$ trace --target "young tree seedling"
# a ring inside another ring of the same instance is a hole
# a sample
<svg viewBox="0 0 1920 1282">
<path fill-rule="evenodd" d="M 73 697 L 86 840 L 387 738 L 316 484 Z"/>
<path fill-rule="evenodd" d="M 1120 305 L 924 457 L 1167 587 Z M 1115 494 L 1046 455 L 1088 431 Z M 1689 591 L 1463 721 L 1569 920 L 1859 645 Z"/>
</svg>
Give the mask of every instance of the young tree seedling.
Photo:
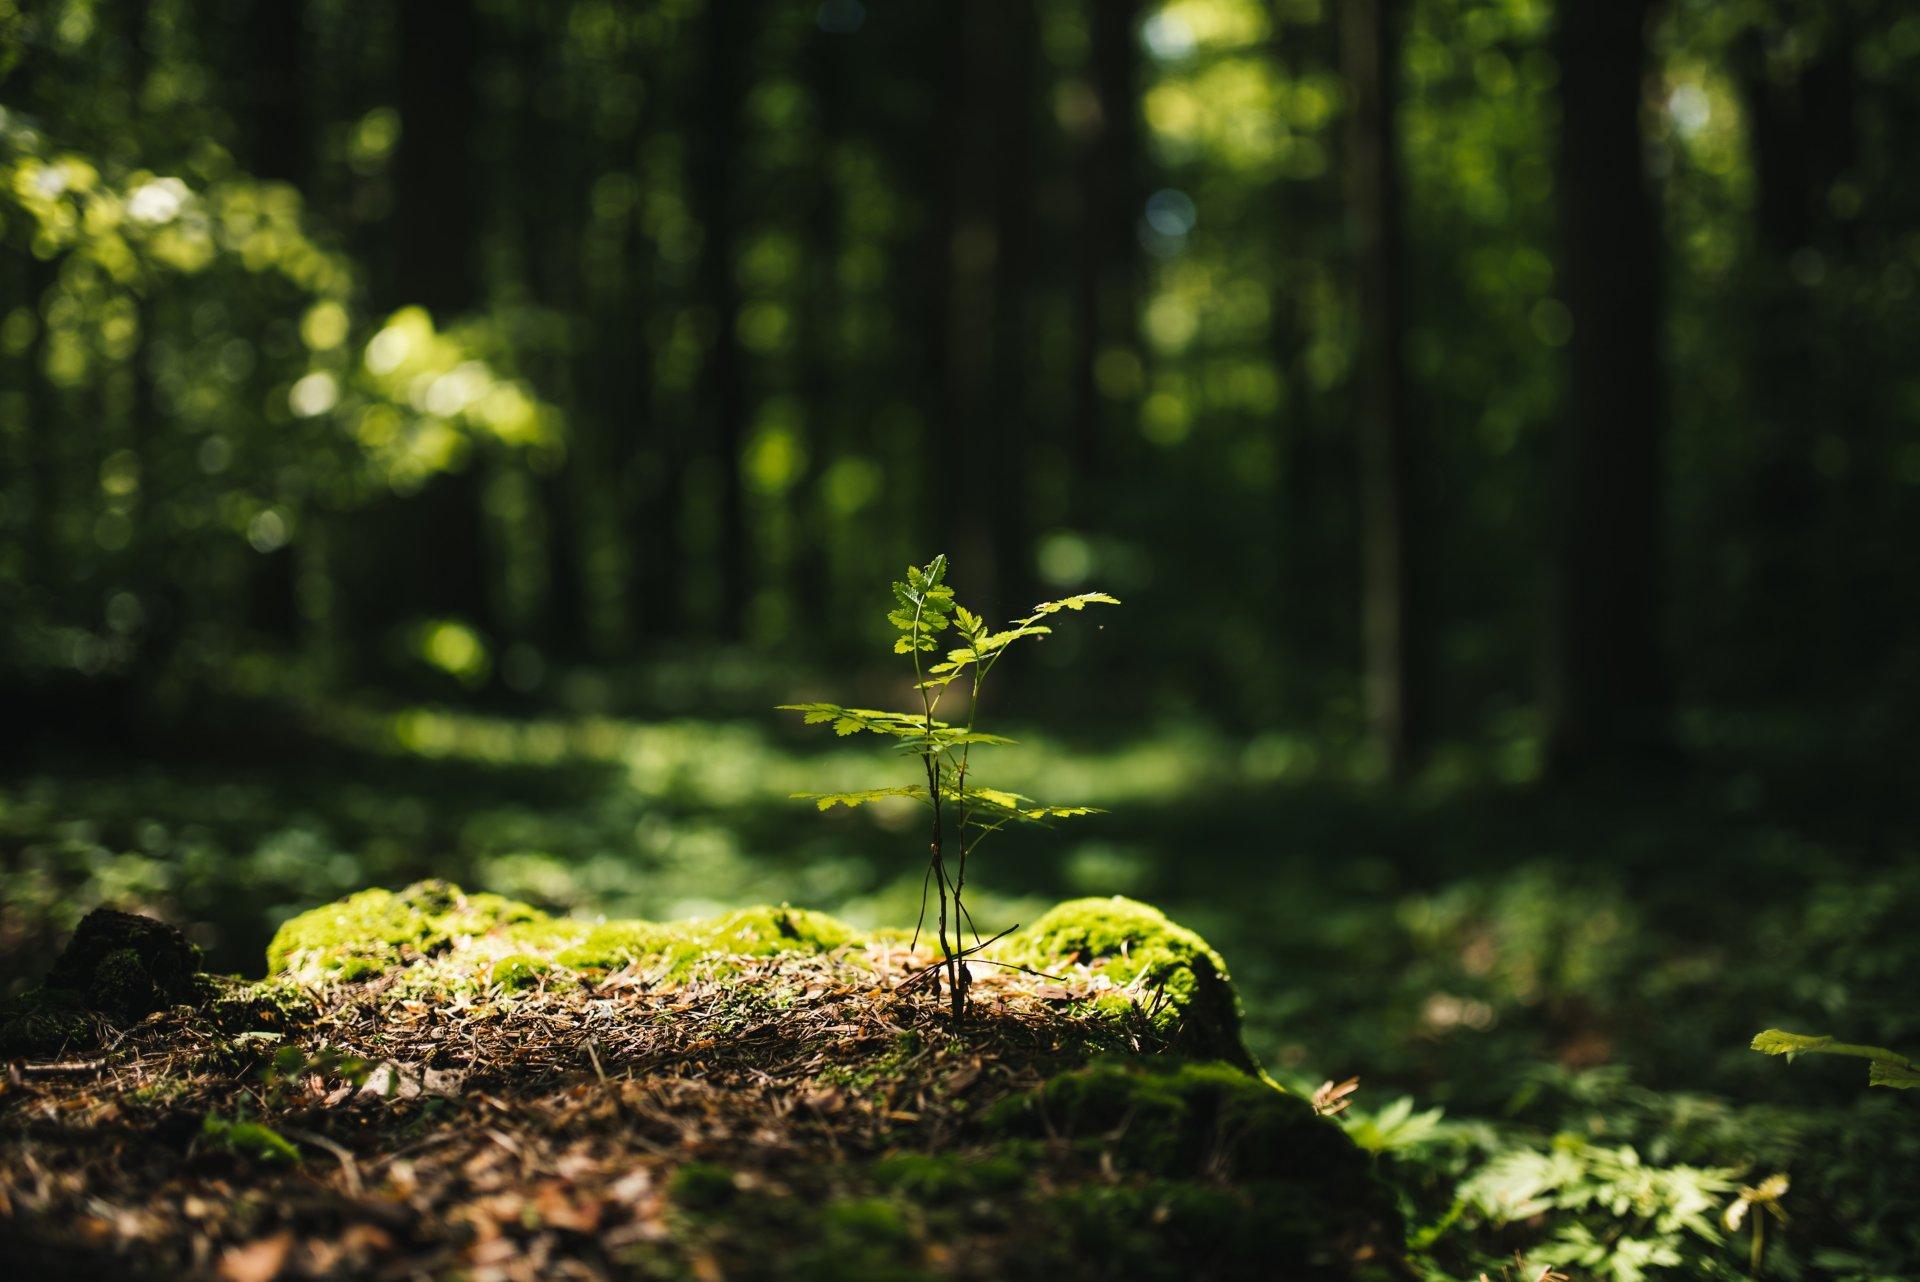
<svg viewBox="0 0 1920 1282">
<path fill-rule="evenodd" d="M 1092 807 L 1043 805 L 1024 795 L 982 786 L 971 774 L 972 747 L 1012 743 L 1010 739 L 981 731 L 976 723 L 983 684 L 1014 643 L 1051 634 L 1053 615 L 1121 602 L 1106 593 L 1090 592 L 1040 604 L 999 632 L 992 630 L 978 614 L 956 603 L 946 580 L 948 561 L 942 554 L 923 566 L 908 566 L 906 581 L 892 583 L 894 607 L 886 617 L 897 633 L 892 652 L 912 659 L 919 710 L 899 712 L 852 708 L 830 703 L 781 705 L 781 709 L 803 713 L 806 724 L 829 724 L 840 737 L 866 732 L 896 739 L 899 751 L 918 759 L 921 782 L 851 792 L 794 794 L 825 811 L 836 805 L 855 807 L 887 797 L 914 797 L 931 809 L 929 864 L 923 884 L 921 926 L 926 914 L 926 887 L 932 885 L 938 897 L 937 933 L 956 1032 L 965 1025 L 969 979 L 966 960 L 995 941 L 982 940 L 964 900 L 969 860 L 985 837 L 1012 823 L 1043 824 L 1051 820 L 1099 813 Z M 956 684 L 964 694 L 964 715 L 958 723 L 939 720 L 936 713 Z M 947 650 L 944 660 L 928 664 L 925 657 L 940 650 L 939 636 L 951 628 L 958 645 Z"/>
</svg>

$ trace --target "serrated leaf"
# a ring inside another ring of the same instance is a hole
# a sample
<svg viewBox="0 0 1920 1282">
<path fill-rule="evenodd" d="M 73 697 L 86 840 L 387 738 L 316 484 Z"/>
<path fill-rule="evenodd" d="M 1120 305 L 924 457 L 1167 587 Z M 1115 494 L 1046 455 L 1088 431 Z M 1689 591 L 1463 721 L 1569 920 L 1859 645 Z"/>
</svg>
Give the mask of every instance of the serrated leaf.
<svg viewBox="0 0 1920 1282">
<path fill-rule="evenodd" d="M 853 808 L 886 798 L 924 796 L 925 789 L 909 786 L 894 787 L 833 793 L 791 793 L 792 799 L 815 801 L 818 811 L 826 811 L 837 805 Z"/>
<path fill-rule="evenodd" d="M 863 731 L 901 738 L 922 736 L 930 730 L 924 714 L 853 708 L 828 703 L 780 705 L 781 710 L 801 711 L 807 724 L 832 724 L 836 733 L 844 736 Z M 934 721 L 931 726 L 932 731 L 950 731 L 957 734 L 962 732 L 944 722 Z"/>
<path fill-rule="evenodd" d="M 1810 1051 L 1816 1051 L 1833 1043 L 1833 1037 L 1796 1034 L 1776 1029 L 1771 1029 L 1754 1036 L 1750 1049 L 1769 1055 L 1793 1055 Z"/>
<path fill-rule="evenodd" d="M 1876 1059 L 1869 1065 L 1869 1084 L 1896 1089 L 1920 1089 L 1920 1069 L 1909 1063 L 1899 1063 Z"/>
<path fill-rule="evenodd" d="M 1121 605 L 1120 600 L 1104 592 L 1089 592 L 1058 600 L 1042 603 L 1034 607 L 1032 614 L 1037 617 L 1056 613 L 1063 610 L 1080 611 L 1090 604 L 1102 604 Z"/>
</svg>

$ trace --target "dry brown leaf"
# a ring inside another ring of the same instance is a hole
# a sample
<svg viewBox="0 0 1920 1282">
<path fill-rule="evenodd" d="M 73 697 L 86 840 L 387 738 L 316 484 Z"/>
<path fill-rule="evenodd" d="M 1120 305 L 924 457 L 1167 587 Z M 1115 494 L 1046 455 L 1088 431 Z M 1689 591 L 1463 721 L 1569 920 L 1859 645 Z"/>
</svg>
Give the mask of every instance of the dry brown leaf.
<svg viewBox="0 0 1920 1282">
<path fill-rule="evenodd" d="M 225 1282 L 272 1282 L 284 1269 L 293 1244 L 294 1236 L 290 1230 L 283 1231 L 228 1250 L 223 1254 L 217 1268 L 217 1274 Z"/>
</svg>

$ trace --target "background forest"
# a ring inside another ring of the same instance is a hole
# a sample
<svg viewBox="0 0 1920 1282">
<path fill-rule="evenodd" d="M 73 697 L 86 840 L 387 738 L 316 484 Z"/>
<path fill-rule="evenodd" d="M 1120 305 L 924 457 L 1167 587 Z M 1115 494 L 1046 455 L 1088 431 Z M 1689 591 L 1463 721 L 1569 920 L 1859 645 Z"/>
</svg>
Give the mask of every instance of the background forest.
<svg viewBox="0 0 1920 1282">
<path fill-rule="evenodd" d="M 852 686 L 891 701 L 885 583 L 942 550 L 962 596 L 1005 618 L 1044 596 L 1110 590 L 1127 608 L 1035 648 L 991 711 L 1027 732 L 1000 777 L 1113 810 L 1067 834 L 1013 838 L 982 877 L 976 912 L 1008 925 L 1064 893 L 1139 894 L 1205 930 L 1236 968 L 1256 1049 L 1286 1081 L 1362 1076 L 1351 1125 L 1402 1174 L 1444 1269 L 1495 1269 L 1518 1248 L 1591 1277 L 1746 1276 L 1718 1214 L 1744 1181 L 1790 1170 L 1792 1219 L 1766 1258 L 1781 1277 L 1907 1278 L 1920 1252 L 1914 1113 L 1844 1064 L 1783 1067 L 1744 1048 L 1767 1025 L 1919 1048 L 1912 735 L 1920 699 L 1920 7 L 1903 0 L 822 0 L 0 0 L 0 968 L 16 988 L 86 908 L 108 902 L 181 921 L 221 967 L 251 971 L 281 917 L 360 886 L 439 874 L 562 909 L 666 916 L 783 898 L 875 922 L 911 920 L 919 881 L 907 811 L 816 817 L 788 792 L 873 782 L 865 752 L 815 743 L 768 709 Z"/>
</svg>

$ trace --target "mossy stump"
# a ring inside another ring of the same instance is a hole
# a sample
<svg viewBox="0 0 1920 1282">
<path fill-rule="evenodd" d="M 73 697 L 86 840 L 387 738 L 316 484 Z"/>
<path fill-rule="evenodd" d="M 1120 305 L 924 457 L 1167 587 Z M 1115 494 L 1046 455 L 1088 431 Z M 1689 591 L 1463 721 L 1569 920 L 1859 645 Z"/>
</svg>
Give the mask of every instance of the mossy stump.
<svg viewBox="0 0 1920 1282">
<path fill-rule="evenodd" d="M 580 1277 L 832 1279 L 1209 1278 L 1367 1279 L 1396 1277 L 1402 1230 L 1391 1200 L 1339 1126 L 1259 1075 L 1241 1040 L 1237 1002 L 1222 959 L 1203 940 L 1148 906 L 1119 899 L 1068 902 L 997 944 L 975 974 L 971 1024 L 956 1038 L 930 986 L 907 982 L 937 960 L 898 932 L 863 933 L 819 912 L 767 906 L 689 922 L 585 922 L 438 882 L 361 893 L 290 919 L 274 937 L 265 981 L 202 981 L 212 1000 L 148 1018 L 116 1040 L 97 1077 L 57 1075 L 35 1097 L 0 1101 L 0 1181 L 36 1191 L 17 1201 L 14 1229 L 54 1246 L 96 1205 L 143 1205 L 139 1230 L 110 1248 L 122 1265 L 152 1271 L 247 1263 L 271 1247 L 285 1275 L 521 1275 L 560 1267 Z M 88 1127 L 109 1117 L 138 1143 L 111 1156 Z M 10 1130 L 25 1115 L 39 1128 L 30 1143 Z M 24 1180 L 26 1160 L 59 1178 Z"/>
<path fill-rule="evenodd" d="M 102 908 L 85 915 L 40 987 L 0 1007 L 0 1056 L 50 1055 L 91 1046 L 98 1038 L 101 1017 L 118 1022 L 133 1021 L 160 1010 L 196 1000 L 201 991 L 197 978 L 201 952 L 177 928 L 148 917 Z"/>
</svg>

